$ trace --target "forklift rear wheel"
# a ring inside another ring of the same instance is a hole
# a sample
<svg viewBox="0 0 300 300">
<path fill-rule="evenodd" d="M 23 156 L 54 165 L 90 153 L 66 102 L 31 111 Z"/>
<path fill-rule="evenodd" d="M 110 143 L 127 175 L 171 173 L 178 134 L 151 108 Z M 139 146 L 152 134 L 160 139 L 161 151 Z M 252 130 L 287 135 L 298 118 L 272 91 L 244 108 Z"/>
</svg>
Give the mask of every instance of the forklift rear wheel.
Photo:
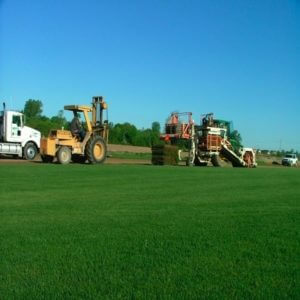
<svg viewBox="0 0 300 300">
<path fill-rule="evenodd" d="M 101 136 L 93 136 L 89 141 L 86 148 L 86 153 L 88 161 L 93 164 L 99 164 L 104 162 L 106 158 L 107 153 L 107 149 L 106 144 L 104 140 Z"/>
<path fill-rule="evenodd" d="M 66 147 L 67 146 L 62 146 L 58 151 L 57 155 L 57 159 L 60 164 L 66 164 L 70 163 L 71 159 L 71 152 L 70 148 Z"/>
<path fill-rule="evenodd" d="M 24 148 L 24 158 L 27 160 L 34 160 L 36 156 L 38 151 L 37 152 L 37 148 L 34 143 L 30 142 L 26 144 Z"/>
</svg>

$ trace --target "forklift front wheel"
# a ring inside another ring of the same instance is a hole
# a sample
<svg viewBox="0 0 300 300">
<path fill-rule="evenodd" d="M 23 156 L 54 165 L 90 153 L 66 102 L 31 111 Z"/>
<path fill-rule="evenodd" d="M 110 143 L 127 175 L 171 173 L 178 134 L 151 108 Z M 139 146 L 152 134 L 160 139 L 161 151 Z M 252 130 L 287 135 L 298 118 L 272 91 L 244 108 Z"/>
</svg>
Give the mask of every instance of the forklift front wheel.
<svg viewBox="0 0 300 300">
<path fill-rule="evenodd" d="M 69 147 L 63 146 L 61 147 L 60 148 L 57 153 L 57 159 L 60 164 L 69 164 L 71 160 L 71 151 Z"/>
</svg>

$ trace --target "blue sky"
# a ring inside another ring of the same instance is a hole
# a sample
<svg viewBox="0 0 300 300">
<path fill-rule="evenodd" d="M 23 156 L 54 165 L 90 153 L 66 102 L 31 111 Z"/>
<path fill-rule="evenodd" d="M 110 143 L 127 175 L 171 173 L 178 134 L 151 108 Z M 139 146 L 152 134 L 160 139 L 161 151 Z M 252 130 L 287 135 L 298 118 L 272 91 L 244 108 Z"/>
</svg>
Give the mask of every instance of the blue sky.
<svg viewBox="0 0 300 300">
<path fill-rule="evenodd" d="M 129 121 L 139 127 L 150 127 L 153 121 L 164 122 L 171 111 L 193 111 L 196 123 L 203 113 L 214 112 L 218 118 L 232 120 L 236 129 L 241 132 L 245 145 L 261 148 L 279 149 L 280 142 L 285 149 L 300 149 L 300 0 L 294 0 L 144 0 L 109 1 L 93 0 L 80 1 L 72 0 L 32 0 L 28 1 L 14 0 L 0 0 L 0 101 L 5 100 L 10 108 L 22 109 L 25 101 L 30 98 L 43 100 L 44 112 L 47 116 L 55 115 L 66 104 L 88 104 L 93 95 L 104 95 L 110 104 L 109 117 L 113 123 Z"/>
</svg>

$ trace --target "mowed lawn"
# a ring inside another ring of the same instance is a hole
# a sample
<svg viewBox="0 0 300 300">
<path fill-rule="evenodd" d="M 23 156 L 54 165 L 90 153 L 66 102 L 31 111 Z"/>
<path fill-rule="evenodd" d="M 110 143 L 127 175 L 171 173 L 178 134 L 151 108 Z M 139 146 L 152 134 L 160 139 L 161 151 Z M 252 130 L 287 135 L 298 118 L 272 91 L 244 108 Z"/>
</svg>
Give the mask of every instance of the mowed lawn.
<svg viewBox="0 0 300 300">
<path fill-rule="evenodd" d="M 101 166 L 79 165 L 55 165 L 31 164 L 9 165 L 0 165 L 0 299 L 86 299 L 105 298 L 110 299 L 125 298 L 138 299 L 249 298 L 299 298 L 299 231 L 300 169 L 281 168 L 234 169 L 108 165 Z"/>
</svg>

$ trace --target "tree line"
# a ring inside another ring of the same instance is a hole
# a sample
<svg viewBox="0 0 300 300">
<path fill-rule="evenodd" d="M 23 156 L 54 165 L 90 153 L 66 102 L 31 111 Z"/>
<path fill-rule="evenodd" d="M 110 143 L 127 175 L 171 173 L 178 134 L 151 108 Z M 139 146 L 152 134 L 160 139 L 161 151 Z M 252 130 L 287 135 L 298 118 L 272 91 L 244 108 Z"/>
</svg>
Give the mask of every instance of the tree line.
<svg viewBox="0 0 300 300">
<path fill-rule="evenodd" d="M 116 144 L 123 144 L 127 145 L 151 147 L 153 145 L 159 143 L 160 131 L 160 126 L 159 122 L 153 122 L 151 128 L 143 129 L 139 129 L 134 125 L 127 122 L 122 124 L 118 123 L 117 124 L 109 123 L 109 143 Z M 70 122 L 65 118 L 63 110 L 60 110 L 56 116 L 50 117 L 43 115 L 43 104 L 41 100 L 28 99 L 25 103 L 23 112 L 25 116 L 26 120 L 26 125 L 36 129 L 40 131 L 43 136 L 48 136 L 50 130 L 55 129 L 59 129 L 63 128 L 69 131 L 70 127 Z"/>
</svg>

